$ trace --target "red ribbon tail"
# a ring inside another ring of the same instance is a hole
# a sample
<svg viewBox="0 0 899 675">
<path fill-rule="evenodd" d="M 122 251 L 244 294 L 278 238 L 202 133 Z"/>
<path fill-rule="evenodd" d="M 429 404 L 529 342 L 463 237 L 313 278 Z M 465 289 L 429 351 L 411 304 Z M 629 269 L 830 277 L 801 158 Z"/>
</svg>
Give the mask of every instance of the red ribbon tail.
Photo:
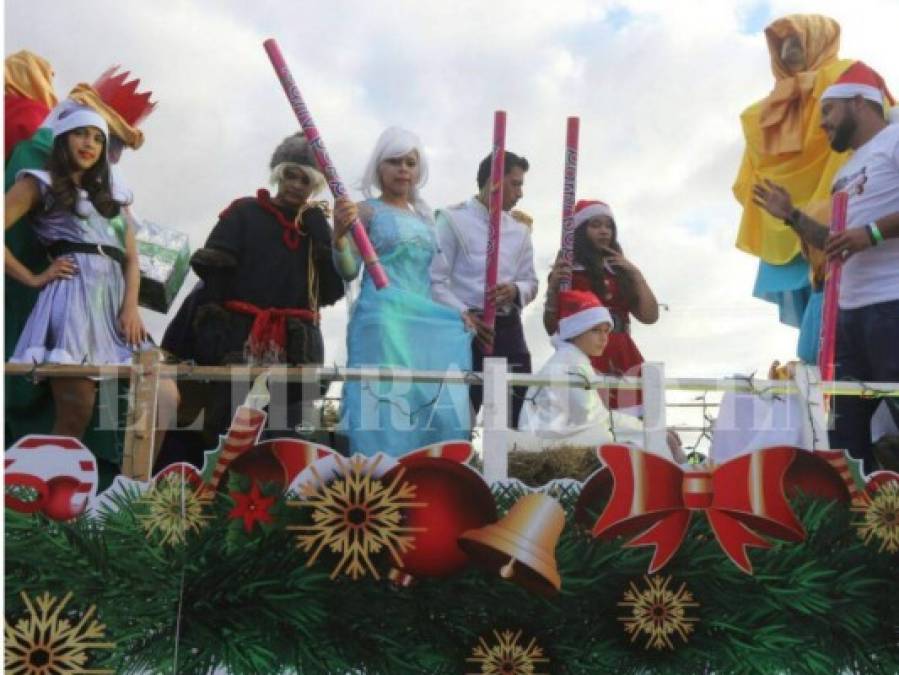
<svg viewBox="0 0 899 675">
<path fill-rule="evenodd" d="M 649 573 L 654 573 L 667 564 L 680 547 L 688 528 L 691 514 L 689 510 L 683 509 L 669 514 L 641 534 L 629 541 L 626 546 L 630 547 L 643 546 L 654 546 L 655 550 L 649 569 Z"/>
<path fill-rule="evenodd" d="M 720 546 L 732 561 L 744 572 L 751 575 L 753 571 L 751 563 L 748 557 L 747 547 L 770 548 L 771 544 L 734 517 L 724 512 L 710 508 L 706 513 L 708 520 Z"/>
</svg>

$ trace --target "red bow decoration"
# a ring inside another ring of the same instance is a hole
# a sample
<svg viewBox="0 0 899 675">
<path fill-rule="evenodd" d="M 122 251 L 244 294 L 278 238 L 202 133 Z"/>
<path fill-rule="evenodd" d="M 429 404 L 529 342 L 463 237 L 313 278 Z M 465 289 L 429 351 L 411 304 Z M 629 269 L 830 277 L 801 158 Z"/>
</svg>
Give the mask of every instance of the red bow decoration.
<svg viewBox="0 0 899 675">
<path fill-rule="evenodd" d="M 598 453 L 611 472 L 614 483 L 609 501 L 593 528 L 594 537 L 608 538 L 642 532 L 628 542 L 627 546 L 656 546 L 648 573 L 654 573 L 668 563 L 679 548 L 687 531 L 692 511 L 704 511 L 719 544 L 731 560 L 744 572 L 752 574 L 752 567 L 747 555 L 747 546 L 767 548 L 771 545 L 756 532 L 794 542 L 805 539 L 804 528 L 791 510 L 784 491 L 784 477 L 798 450 L 790 447 L 774 447 L 744 455 L 714 467 L 692 467 L 686 470 L 664 458 L 622 445 L 604 445 Z"/>
</svg>

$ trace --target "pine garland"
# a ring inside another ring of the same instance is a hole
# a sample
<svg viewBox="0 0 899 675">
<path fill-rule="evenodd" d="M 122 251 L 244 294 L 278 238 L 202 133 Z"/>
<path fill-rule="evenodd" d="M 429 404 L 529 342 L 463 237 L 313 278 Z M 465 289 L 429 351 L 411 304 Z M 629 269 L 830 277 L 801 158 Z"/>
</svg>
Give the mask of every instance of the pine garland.
<svg viewBox="0 0 899 675">
<path fill-rule="evenodd" d="M 279 499 L 273 508 L 274 523 L 245 534 L 241 522 L 227 518 L 235 503 L 222 492 L 210 506 L 212 519 L 182 545 L 162 547 L 147 535 L 139 520 L 143 506 L 136 493 L 120 497 L 119 509 L 93 521 L 83 518 L 66 525 L 6 510 L 6 617 L 13 623 L 25 610 L 20 594 L 73 593 L 70 606 L 94 606 L 116 650 L 98 656 L 91 666 L 121 673 L 208 673 L 219 667 L 233 673 L 463 673 L 478 638 L 507 628 L 535 638 L 550 661 L 549 672 L 566 674 L 625 673 L 899 673 L 899 558 L 865 545 L 854 528 L 859 517 L 842 504 L 797 497 L 792 505 L 809 535 L 801 544 L 774 542 L 771 549 L 751 552 L 755 575 L 744 575 L 726 558 L 702 518 L 694 518 L 686 541 L 663 573 L 688 586 L 699 606 L 691 639 L 672 650 L 649 650 L 623 632 L 618 604 L 631 581 L 644 579 L 651 550 L 622 548 L 621 541 L 597 541 L 573 519 L 577 487 L 555 493 L 566 508 L 569 519 L 555 552 L 563 584 L 560 595 L 547 600 L 473 568 L 447 579 L 424 579 L 406 589 L 386 581 L 329 579 L 330 566 L 321 560 L 310 568 L 287 526 L 303 522 L 304 513 Z M 494 492 L 502 513 L 523 493 L 506 486 Z M 179 640 L 174 640 L 181 607 Z"/>
</svg>

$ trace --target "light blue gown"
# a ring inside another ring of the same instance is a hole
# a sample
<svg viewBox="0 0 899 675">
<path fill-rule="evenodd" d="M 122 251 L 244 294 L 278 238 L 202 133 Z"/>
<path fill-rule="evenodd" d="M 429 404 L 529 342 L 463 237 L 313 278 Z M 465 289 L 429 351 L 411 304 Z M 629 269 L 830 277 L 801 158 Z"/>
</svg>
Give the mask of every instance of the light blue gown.
<svg viewBox="0 0 899 675">
<path fill-rule="evenodd" d="M 391 367 L 443 371 L 450 369 L 471 370 L 471 334 L 467 332 L 458 311 L 432 301 L 430 291 L 430 265 L 438 247 L 432 227 L 412 211 L 392 207 L 378 200 L 369 200 L 365 203 L 372 211 L 367 233 L 391 282 L 387 288 L 377 291 L 369 274 L 364 272 L 360 294 L 352 309 L 347 334 L 348 367 Z M 398 457 L 422 446 L 448 440 L 469 440 L 470 418 L 467 386 L 398 382 L 351 381 L 344 384 L 341 411 L 341 429 L 350 439 L 350 451 L 370 456 L 380 451 Z"/>
</svg>

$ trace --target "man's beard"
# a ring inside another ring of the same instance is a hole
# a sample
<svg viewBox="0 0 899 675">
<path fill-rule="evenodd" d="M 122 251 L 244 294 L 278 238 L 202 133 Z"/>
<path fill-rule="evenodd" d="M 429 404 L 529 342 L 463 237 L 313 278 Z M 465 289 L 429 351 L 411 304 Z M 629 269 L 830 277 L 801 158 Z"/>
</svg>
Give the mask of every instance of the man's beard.
<svg viewBox="0 0 899 675">
<path fill-rule="evenodd" d="M 831 148 L 835 151 L 840 153 L 844 152 L 850 148 L 850 141 L 856 130 L 857 124 L 854 117 L 848 116 L 835 128 L 830 144 Z"/>
</svg>

